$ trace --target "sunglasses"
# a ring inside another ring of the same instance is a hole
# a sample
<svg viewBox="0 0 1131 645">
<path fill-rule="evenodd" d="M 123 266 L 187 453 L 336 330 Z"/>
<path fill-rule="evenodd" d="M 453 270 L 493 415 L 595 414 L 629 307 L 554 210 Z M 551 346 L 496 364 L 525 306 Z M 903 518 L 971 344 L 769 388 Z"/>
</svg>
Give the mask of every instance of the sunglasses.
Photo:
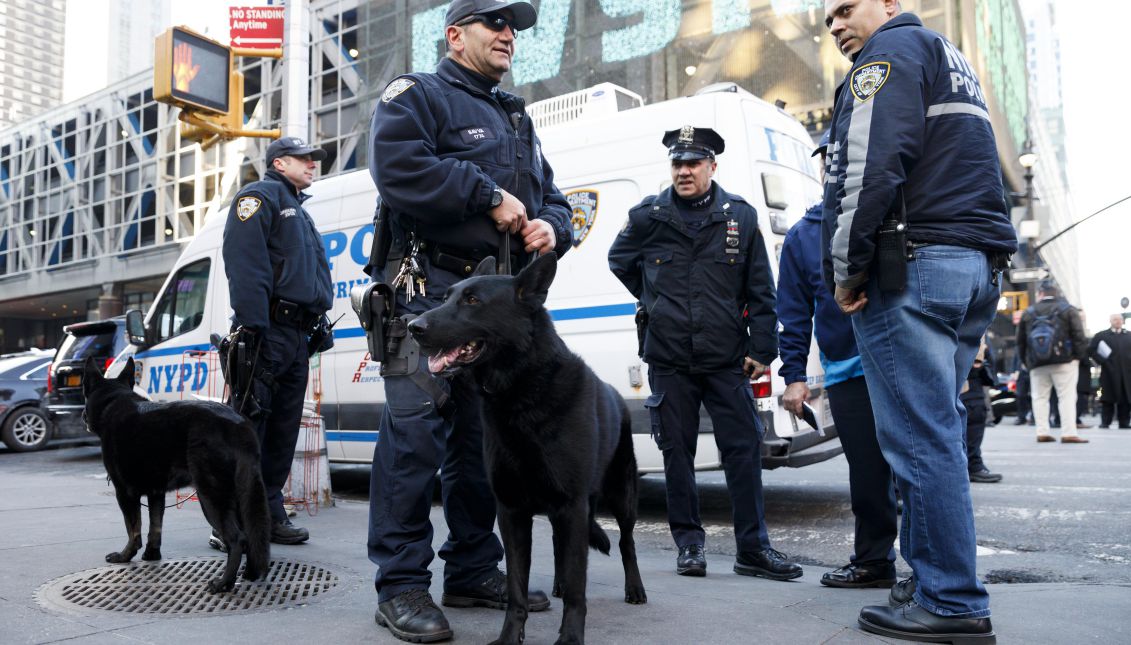
<svg viewBox="0 0 1131 645">
<path fill-rule="evenodd" d="M 480 22 L 489 29 L 495 32 L 500 32 L 509 26 L 516 35 L 518 30 L 512 25 L 512 19 L 503 14 L 495 12 L 488 13 L 472 15 L 465 19 L 457 22 L 455 26 L 465 26 L 475 22 Z"/>
</svg>

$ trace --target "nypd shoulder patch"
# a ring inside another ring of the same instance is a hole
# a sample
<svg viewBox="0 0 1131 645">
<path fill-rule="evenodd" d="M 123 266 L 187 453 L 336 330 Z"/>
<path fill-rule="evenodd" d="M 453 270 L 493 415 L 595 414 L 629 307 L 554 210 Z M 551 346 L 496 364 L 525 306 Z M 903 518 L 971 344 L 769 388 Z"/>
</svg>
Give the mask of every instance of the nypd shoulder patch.
<svg viewBox="0 0 1131 645">
<path fill-rule="evenodd" d="M 850 83 L 851 90 L 856 99 L 863 102 L 868 100 L 880 90 L 890 75 L 891 67 L 890 62 L 874 62 L 864 65 L 853 72 Z"/>
<path fill-rule="evenodd" d="M 246 221 L 258 211 L 262 204 L 260 198 L 248 196 L 240 199 L 237 204 L 237 215 L 241 221 Z"/>
<path fill-rule="evenodd" d="M 382 102 L 387 103 L 415 85 L 415 81 L 405 78 L 398 78 L 391 82 L 384 91 L 381 98 Z"/>
</svg>

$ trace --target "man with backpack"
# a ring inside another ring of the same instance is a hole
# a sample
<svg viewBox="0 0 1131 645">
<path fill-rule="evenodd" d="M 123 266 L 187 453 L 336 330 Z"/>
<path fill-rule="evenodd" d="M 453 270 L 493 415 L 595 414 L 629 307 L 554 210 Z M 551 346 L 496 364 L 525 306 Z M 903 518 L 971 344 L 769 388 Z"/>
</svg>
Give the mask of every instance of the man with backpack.
<svg viewBox="0 0 1131 645">
<path fill-rule="evenodd" d="M 1017 332 L 1017 352 L 1029 371 L 1032 402 L 1038 442 L 1055 442 L 1049 427 L 1049 412 L 1051 391 L 1055 388 L 1059 410 L 1068 411 L 1064 418 L 1070 419 L 1076 404 L 1076 381 L 1078 374 L 1078 359 L 1086 355 L 1087 346 L 1079 311 L 1061 298 L 1058 290 L 1052 283 L 1045 282 L 1038 289 L 1038 301 L 1023 313 Z M 1078 436 L 1075 424 L 1063 421 L 1060 442 L 1065 443 L 1088 443 L 1087 439 Z"/>
</svg>

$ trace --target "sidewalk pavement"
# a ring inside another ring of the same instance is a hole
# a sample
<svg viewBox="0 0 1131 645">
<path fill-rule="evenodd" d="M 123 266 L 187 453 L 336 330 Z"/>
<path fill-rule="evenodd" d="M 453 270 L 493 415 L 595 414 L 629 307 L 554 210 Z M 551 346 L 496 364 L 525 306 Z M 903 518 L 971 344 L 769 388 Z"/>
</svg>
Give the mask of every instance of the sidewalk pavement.
<svg viewBox="0 0 1131 645">
<path fill-rule="evenodd" d="M 66 574 L 107 566 L 103 554 L 121 548 L 126 536 L 116 502 L 99 464 L 75 458 L 73 470 L 34 473 L 0 470 L 0 553 L 5 563 L 0 581 L 0 643 L 114 643 L 400 643 L 373 621 L 376 599 L 372 584 L 374 568 L 366 559 L 367 504 L 345 500 L 310 517 L 301 511 L 295 522 L 310 529 L 310 543 L 297 546 L 273 546 L 272 557 L 309 562 L 330 570 L 340 578 L 338 587 L 303 606 L 241 614 L 198 614 L 184 617 L 98 612 L 73 613 L 38 604 L 35 595 L 38 588 Z M 855 620 L 860 606 L 886 602 L 887 590 L 835 590 L 819 585 L 822 569 L 807 567 L 801 580 L 781 583 L 732 574 L 732 557 L 708 554 L 708 577 L 700 579 L 680 578 L 673 573 L 674 551 L 642 547 L 638 559 L 649 598 L 644 606 L 623 603 L 623 574 L 616 550 L 611 558 L 590 551 L 587 638 L 592 644 L 743 643 L 852 643 L 889 642 L 858 630 Z M 1131 643 L 1131 585 L 1077 584 L 990 585 L 994 626 L 1000 643 Z M 162 553 L 166 560 L 217 556 L 207 545 L 208 528 L 197 504 L 189 502 L 184 508 L 166 510 Z M 455 643 L 485 643 L 496 637 L 504 614 L 491 609 L 450 609 L 446 612 L 455 632 Z M 535 520 L 533 587 L 550 590 L 553 572 L 549 523 L 541 518 Z M 557 598 L 548 612 L 531 614 L 526 630 L 526 643 L 551 643 L 556 639 L 562 606 Z M 440 600 L 442 561 L 433 562 L 433 597 Z M 446 532 L 441 511 L 433 508 L 438 548 Z"/>
</svg>

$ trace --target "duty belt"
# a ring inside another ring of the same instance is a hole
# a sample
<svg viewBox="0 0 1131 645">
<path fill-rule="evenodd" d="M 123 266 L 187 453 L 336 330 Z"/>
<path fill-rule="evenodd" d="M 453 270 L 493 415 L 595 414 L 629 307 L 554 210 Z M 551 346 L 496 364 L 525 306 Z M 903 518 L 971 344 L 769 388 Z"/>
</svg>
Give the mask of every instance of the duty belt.
<svg viewBox="0 0 1131 645">
<path fill-rule="evenodd" d="M 295 326 L 302 330 L 308 330 L 314 327 L 319 320 L 321 315 L 309 311 L 299 304 L 281 299 L 272 299 L 270 307 L 272 320 L 279 324 Z"/>
<path fill-rule="evenodd" d="M 464 277 L 470 276 L 482 259 L 495 253 L 473 251 L 468 249 L 455 249 L 425 242 L 421 246 L 421 250 L 426 252 L 433 266 L 443 269 Z M 511 266 L 517 266 L 517 256 L 511 255 Z"/>
</svg>

